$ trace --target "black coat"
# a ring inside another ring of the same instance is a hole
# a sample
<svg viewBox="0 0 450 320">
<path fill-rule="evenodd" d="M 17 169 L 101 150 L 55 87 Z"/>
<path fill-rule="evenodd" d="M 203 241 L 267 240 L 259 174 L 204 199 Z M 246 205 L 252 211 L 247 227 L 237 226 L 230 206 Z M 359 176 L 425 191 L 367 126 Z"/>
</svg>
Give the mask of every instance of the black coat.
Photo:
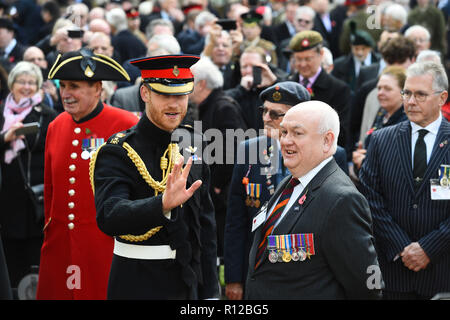
<svg viewBox="0 0 450 320">
<path fill-rule="evenodd" d="M 311 100 L 318 100 L 328 104 L 337 111 L 340 121 L 340 132 L 338 140 L 339 145 L 345 148 L 345 144 L 347 132 L 347 121 L 348 111 L 351 99 L 351 94 L 349 86 L 344 82 L 329 74 L 323 69 L 312 86 Z M 299 82 L 299 74 L 295 73 L 294 75 L 290 76 L 289 80 Z"/>
<path fill-rule="evenodd" d="M 272 299 L 290 300 L 309 299 L 376 299 L 381 297 L 381 290 L 376 286 L 373 290 L 368 284 L 368 267 L 374 267 L 379 270 L 372 231 L 372 220 L 368 203 L 364 196 L 358 192 L 349 177 L 341 171 L 333 159 L 314 176 L 297 199 L 304 198 L 303 203 L 296 200 L 276 227 L 272 231 L 272 235 L 313 234 L 313 238 L 309 244 L 314 246 L 314 255 L 302 262 L 297 261 L 270 263 L 268 259 L 269 250 L 264 250 L 262 263 L 255 271 L 256 250 L 263 236 L 261 226 L 254 231 L 254 239 L 249 256 L 249 268 L 246 285 L 246 298 L 251 300 Z M 291 178 L 289 175 L 278 186 L 268 205 L 269 211 Z"/>
<path fill-rule="evenodd" d="M 3 238 L 24 239 L 42 235 L 43 221 L 36 222 L 33 210 L 33 206 L 25 187 L 24 180 L 21 173 L 18 161 L 22 161 L 23 167 L 26 173 L 27 171 L 28 153 L 26 148 L 20 151 L 20 158 L 16 157 L 9 165 L 4 162 L 4 156 L 5 152 L 9 147 L 9 143 L 4 143 L 4 133 L 0 137 L 0 159 L 2 178 L 2 187 L 0 193 L 0 202 L 2 205 L 2 213 L 0 216 L 1 234 Z M 40 127 L 40 134 L 37 142 L 35 143 L 36 135 L 34 134 L 24 136 L 32 150 L 30 167 L 31 185 L 35 185 L 44 183 L 44 162 L 45 140 L 49 123 L 56 117 L 55 111 L 42 104 L 34 107 L 30 113 L 24 119 L 22 123 L 39 122 L 42 114 L 42 123 Z M 4 104 L 0 108 L 0 128 L 2 128 L 4 123 L 3 110 L 4 112 Z"/>
<path fill-rule="evenodd" d="M 355 65 L 354 58 L 352 54 L 348 54 L 340 57 L 334 61 L 334 67 L 332 73 L 332 75 L 339 79 L 340 79 L 349 85 L 351 90 L 355 91 L 357 87 L 358 78 L 355 72 Z M 375 63 L 379 61 L 379 56 L 374 52 L 372 52 L 371 57 L 371 64 Z M 359 70 L 361 71 L 363 67 Z"/>
<path fill-rule="evenodd" d="M 147 50 L 146 46 L 134 35 L 128 30 L 122 30 L 113 36 L 111 42 L 115 50 L 120 57 L 118 62 L 121 64 L 126 61 L 130 59 L 144 57 L 146 56 Z"/>
<path fill-rule="evenodd" d="M 151 177 L 157 181 L 162 181 L 162 171 L 160 167 L 160 159 L 171 141 L 178 141 L 175 135 L 157 128 L 147 117 L 143 115 L 138 124 L 125 132 L 125 136 L 120 138 L 113 136 L 99 151 L 95 166 L 95 200 L 97 211 L 97 222 L 100 229 L 111 237 L 128 234 L 140 235 L 157 226 L 163 226 L 158 232 L 145 241 L 131 242 L 118 237 L 116 241 L 137 245 L 170 245 L 171 249 L 176 251 L 176 259 L 150 260 L 129 259 L 114 254 L 109 278 L 108 299 L 171 299 L 182 298 L 199 299 L 218 297 L 216 241 L 214 210 L 209 194 L 209 168 L 203 161 L 195 161 L 188 177 L 187 187 L 200 178 L 204 183 L 185 204 L 172 210 L 170 220 L 164 216 L 162 210 L 162 193 L 156 196 L 153 188 L 148 185 L 128 156 L 122 145 L 125 141 L 133 148 L 143 161 Z M 202 136 L 186 127 L 181 132 L 180 151 L 186 160 L 191 154 L 188 147 L 198 143 L 197 152 L 202 151 Z M 116 145 L 113 139 L 118 139 Z"/>
<path fill-rule="evenodd" d="M 241 114 L 239 104 L 232 98 L 226 95 L 222 89 L 215 89 L 210 94 L 199 106 L 199 120 L 202 121 L 202 128 L 203 132 L 209 129 L 219 129 L 223 135 L 224 147 L 226 144 L 226 129 L 242 129 L 245 131 L 247 127 Z M 211 186 L 221 188 L 229 185 L 233 170 L 233 165 L 212 164 L 210 167 L 211 173 Z M 237 150 L 237 146 L 235 142 L 234 147 L 234 153 L 236 154 Z M 225 157 L 229 152 L 225 152 L 223 162 L 226 163 Z"/>
</svg>

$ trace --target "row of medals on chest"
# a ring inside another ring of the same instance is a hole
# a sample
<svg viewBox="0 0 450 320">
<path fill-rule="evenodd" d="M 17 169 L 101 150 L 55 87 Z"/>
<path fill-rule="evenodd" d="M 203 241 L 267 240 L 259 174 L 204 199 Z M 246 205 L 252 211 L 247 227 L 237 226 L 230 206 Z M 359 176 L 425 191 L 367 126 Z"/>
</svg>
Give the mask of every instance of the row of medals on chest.
<svg viewBox="0 0 450 320">
<path fill-rule="evenodd" d="M 252 165 L 249 165 L 249 167 L 245 177 L 242 179 L 242 183 L 245 187 L 247 196 L 245 202 L 246 206 L 252 207 L 259 208 L 261 204 L 260 200 L 261 188 L 260 184 L 250 183 L 248 176 L 250 172 Z M 270 195 L 272 196 L 274 194 L 275 188 L 272 181 L 272 173 L 274 169 L 271 163 L 271 159 L 273 156 L 273 146 L 270 146 L 268 149 L 263 151 L 265 163 L 264 162 L 265 167 L 263 168 L 266 179 L 266 185 Z"/>
</svg>

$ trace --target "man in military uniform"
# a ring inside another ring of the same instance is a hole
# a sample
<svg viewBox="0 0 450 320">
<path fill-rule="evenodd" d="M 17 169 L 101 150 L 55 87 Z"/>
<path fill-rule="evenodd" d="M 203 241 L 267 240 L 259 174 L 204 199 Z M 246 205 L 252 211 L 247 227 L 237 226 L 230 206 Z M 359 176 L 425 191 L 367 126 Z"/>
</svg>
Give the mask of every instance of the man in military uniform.
<svg viewBox="0 0 450 320">
<path fill-rule="evenodd" d="M 115 237 L 114 254 L 109 281 L 108 299 L 206 299 L 218 297 L 216 234 L 213 205 L 209 195 L 209 168 L 202 160 L 202 136 L 186 126 L 178 128 L 187 111 L 188 95 L 193 91 L 194 79 L 189 68 L 200 58 L 190 55 L 169 55 L 144 58 L 130 61 L 141 70 L 143 84 L 140 89 L 140 94 L 146 105 L 145 113 L 135 127 L 115 135 L 98 151 L 96 158 L 91 161 L 91 170 L 97 210 L 97 221 L 101 230 L 107 234 Z M 178 146 L 180 136 L 185 147 Z M 183 158 L 188 161 L 182 170 Z"/>
<path fill-rule="evenodd" d="M 278 65 L 276 47 L 272 42 L 261 38 L 262 27 L 261 23 L 262 23 L 263 16 L 259 14 L 253 10 L 242 14 L 241 17 L 243 22 L 242 27 L 242 31 L 244 38 L 244 40 L 241 46 L 241 52 L 244 52 L 245 48 L 252 46 L 260 47 L 264 49 L 266 58 L 266 62 L 276 66 Z"/>
<path fill-rule="evenodd" d="M 95 219 L 96 215 L 94 199 L 89 180 L 89 160 L 97 148 L 114 133 L 130 128 L 139 120 L 130 112 L 109 106 L 101 102 L 102 80 L 119 81 L 129 81 L 129 77 L 125 70 L 114 60 L 104 55 L 97 55 L 86 49 L 78 51 L 68 52 L 58 56 L 48 75 L 49 79 L 59 79 L 61 99 L 65 110 L 48 127 L 45 149 L 44 196 L 45 214 L 44 241 L 42 246 L 37 293 L 37 298 L 46 300 L 61 299 L 106 299 L 108 278 L 112 257 L 113 239 L 100 232 Z"/>
<path fill-rule="evenodd" d="M 280 125 L 284 115 L 291 107 L 299 103 L 310 100 L 310 96 L 306 89 L 298 83 L 291 81 L 278 82 L 262 91 L 259 98 L 264 102 L 261 113 L 264 124 L 265 135 L 244 141 L 240 145 L 238 151 L 238 161 L 234 168 L 229 191 L 228 205 L 226 217 L 224 254 L 226 287 L 225 294 L 229 300 L 239 300 L 243 298 L 244 287 L 248 266 L 248 257 L 254 233 L 251 233 L 252 221 L 256 214 L 269 199 L 280 181 L 290 173 L 282 164 L 281 154 L 278 140 Z M 244 154 L 245 162 L 239 159 Z"/>
</svg>

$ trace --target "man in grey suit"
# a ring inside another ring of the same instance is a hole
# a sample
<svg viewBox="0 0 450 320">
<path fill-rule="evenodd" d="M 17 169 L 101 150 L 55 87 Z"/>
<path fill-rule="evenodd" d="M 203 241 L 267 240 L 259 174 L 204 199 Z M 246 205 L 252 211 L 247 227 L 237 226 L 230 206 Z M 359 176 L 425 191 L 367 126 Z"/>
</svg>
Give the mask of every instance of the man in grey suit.
<svg viewBox="0 0 450 320">
<path fill-rule="evenodd" d="M 373 299 L 380 298 L 383 284 L 373 243 L 371 215 L 367 201 L 357 190 L 349 178 L 338 166 L 333 158 L 336 149 L 340 126 L 338 114 L 328 104 L 318 101 L 310 101 L 299 104 L 287 111 L 281 124 L 281 148 L 284 164 L 292 174 L 282 181 L 265 209 L 253 219 L 254 239 L 249 257 L 246 299 Z"/>
<path fill-rule="evenodd" d="M 407 70 L 407 76 L 402 94 L 405 112 L 409 120 L 373 133 L 367 155 L 360 172 L 360 178 L 364 193 L 369 202 L 374 222 L 374 234 L 381 268 L 386 286 L 383 297 L 387 299 L 430 299 L 437 293 L 450 291 L 450 197 L 448 193 L 448 182 L 450 159 L 450 125 L 441 114 L 441 108 L 448 98 L 448 81 L 444 68 L 435 62 L 422 62 L 411 65 Z"/>
</svg>

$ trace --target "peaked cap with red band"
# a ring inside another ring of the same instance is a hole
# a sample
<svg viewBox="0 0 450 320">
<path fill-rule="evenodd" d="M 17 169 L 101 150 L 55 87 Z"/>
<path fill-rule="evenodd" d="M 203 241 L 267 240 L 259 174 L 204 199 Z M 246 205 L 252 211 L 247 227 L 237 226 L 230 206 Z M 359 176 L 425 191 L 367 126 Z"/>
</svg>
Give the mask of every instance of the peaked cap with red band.
<svg viewBox="0 0 450 320">
<path fill-rule="evenodd" d="M 162 56 L 158 56 L 135 59 L 130 61 L 130 63 L 139 68 L 141 72 L 142 81 L 147 84 L 150 89 L 160 94 L 169 95 L 183 95 L 191 93 L 193 91 L 194 81 L 194 77 L 190 69 L 191 66 L 197 62 L 200 58 L 199 56 L 191 55 L 164 55 Z"/>
</svg>

